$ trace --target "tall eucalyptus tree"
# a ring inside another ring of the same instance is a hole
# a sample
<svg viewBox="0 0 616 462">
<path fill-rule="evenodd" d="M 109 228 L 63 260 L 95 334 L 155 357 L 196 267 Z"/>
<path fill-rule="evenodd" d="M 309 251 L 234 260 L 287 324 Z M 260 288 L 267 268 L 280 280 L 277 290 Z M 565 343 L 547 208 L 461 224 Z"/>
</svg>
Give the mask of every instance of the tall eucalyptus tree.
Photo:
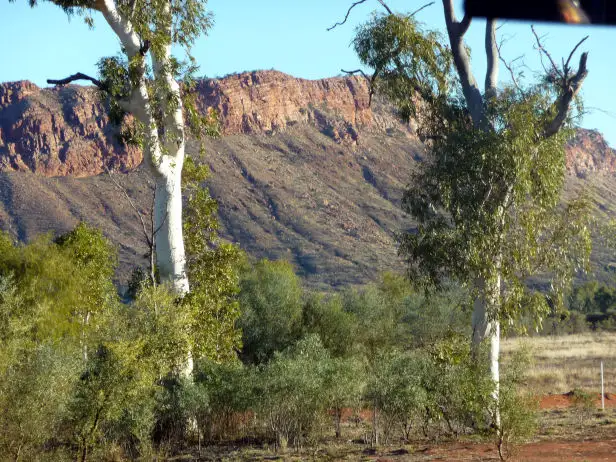
<svg viewBox="0 0 616 462">
<path fill-rule="evenodd" d="M 211 24 L 211 16 L 206 10 L 207 0 L 163 0 L 159 1 L 131 0 L 49 0 L 70 15 L 82 15 L 91 27 L 99 13 L 119 39 L 121 50 L 120 56 L 104 58 L 99 61 L 100 76 L 96 78 L 79 72 L 60 80 L 47 80 L 50 84 L 63 85 L 80 80 L 89 81 L 99 88 L 103 97 L 109 101 L 111 121 L 124 124 L 122 135 L 125 141 L 135 143 L 143 148 L 144 158 L 156 185 L 154 217 L 156 264 L 161 280 L 170 282 L 178 296 L 189 292 L 183 234 L 181 174 L 184 162 L 187 129 L 201 130 L 205 129 L 205 119 L 199 116 L 186 90 L 190 88 L 190 74 L 196 67 L 190 53 L 191 47 L 197 38 L 208 30 Z M 184 63 L 172 55 L 172 47 L 178 47 L 188 58 Z M 184 80 L 182 88 L 178 82 L 181 75 Z M 35 6 L 38 0 L 30 0 L 31 6 Z"/>
<path fill-rule="evenodd" d="M 524 314 L 529 314 L 539 323 L 549 310 L 546 297 L 528 288 L 528 278 L 542 273 L 549 277 L 558 297 L 571 279 L 572 270 L 585 268 L 590 247 L 590 237 L 586 226 L 587 210 L 582 201 L 574 201 L 563 208 L 559 201 L 565 173 L 564 145 L 574 121 L 572 112 L 587 74 L 587 53 L 581 53 L 577 70 L 570 68 L 571 61 L 581 42 L 577 44 L 561 68 L 557 66 L 535 31 L 536 47 L 547 62 L 545 78 L 528 86 L 522 82 L 511 65 L 501 57 L 496 35 L 496 20 L 486 20 L 485 41 L 487 68 L 483 87 L 478 83 L 471 65 L 470 50 L 463 39 L 473 20 L 468 15 L 458 21 L 452 0 L 442 0 L 447 38 L 437 32 L 423 31 L 413 14 L 395 14 L 383 0 L 378 0 L 387 13 L 376 14 L 358 30 L 353 43 L 362 64 L 371 69 L 372 91 L 380 91 L 396 104 L 403 118 L 416 118 L 419 133 L 430 155 L 413 176 L 403 199 L 403 207 L 417 219 L 418 230 L 400 237 L 400 254 L 406 258 L 412 279 L 434 286 L 444 279 L 455 279 L 472 288 L 475 296 L 472 320 L 474 351 L 485 340 L 489 343 L 491 375 L 495 384 L 494 398 L 498 399 L 500 334 L 502 322 L 513 323 Z M 512 83 L 498 88 L 499 59 L 511 73 Z M 359 0 L 351 5 L 343 24 L 354 7 L 367 0 Z M 495 418 L 498 427 L 498 411 L 496 407 Z"/>
</svg>

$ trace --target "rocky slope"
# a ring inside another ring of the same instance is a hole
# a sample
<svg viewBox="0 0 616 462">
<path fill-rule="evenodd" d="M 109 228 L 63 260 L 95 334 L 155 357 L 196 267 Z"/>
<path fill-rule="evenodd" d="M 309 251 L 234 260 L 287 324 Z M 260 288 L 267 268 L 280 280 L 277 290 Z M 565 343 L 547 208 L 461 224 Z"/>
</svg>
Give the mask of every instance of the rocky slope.
<svg viewBox="0 0 616 462">
<path fill-rule="evenodd" d="M 590 174 L 596 173 L 613 174 L 616 170 L 616 150 L 610 147 L 600 133 L 594 130 L 578 129 L 575 136 L 569 143 L 567 149 L 567 167 L 569 172 L 580 177 L 584 177 Z"/>
<path fill-rule="evenodd" d="M 213 174 L 208 185 L 219 202 L 224 235 L 257 257 L 286 258 L 292 262 L 311 285 L 323 287 L 360 283 L 374 278 L 380 270 L 403 268 L 396 255 L 394 234 L 413 225 L 400 209 L 400 198 L 413 168 L 422 157 L 422 147 L 413 134 L 412 126 L 399 123 L 389 109 L 375 100 L 369 108 L 367 86 L 362 78 L 348 77 L 311 81 L 296 79 L 272 70 L 230 76 L 220 80 L 200 81 L 198 104 L 219 114 L 224 136 L 206 142 L 206 158 Z M 145 174 L 137 167 L 141 160 L 140 152 L 119 147 L 93 89 L 74 86 L 42 90 L 27 82 L 0 84 L 0 227 L 25 241 L 45 231 L 64 232 L 83 219 L 103 229 L 120 248 L 121 274 L 125 275 L 132 266 L 143 263 L 144 243 L 133 210 L 107 175 L 98 175 L 110 166 L 142 211 L 148 212 L 152 194 Z M 596 198 L 607 214 L 616 214 L 608 197 L 616 189 L 612 176 L 616 155 L 596 132 L 581 131 L 568 148 L 568 168 L 571 173 L 570 190 L 588 187 L 596 175 L 602 175 Z M 197 157 L 198 146 L 190 141 L 187 151 Z M 610 261 L 607 254 L 601 256 L 598 267 Z"/>
</svg>

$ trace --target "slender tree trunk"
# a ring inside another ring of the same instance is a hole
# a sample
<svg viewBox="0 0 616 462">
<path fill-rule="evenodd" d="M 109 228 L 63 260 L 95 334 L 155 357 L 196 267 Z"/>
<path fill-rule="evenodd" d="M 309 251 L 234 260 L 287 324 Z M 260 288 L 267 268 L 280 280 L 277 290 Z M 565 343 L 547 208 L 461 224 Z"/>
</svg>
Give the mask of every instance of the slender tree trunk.
<svg viewBox="0 0 616 462">
<path fill-rule="evenodd" d="M 379 444 L 379 440 L 378 419 L 378 409 L 376 405 L 377 404 L 374 404 L 373 409 L 373 434 L 372 443 L 373 447 L 377 447 Z"/>
<path fill-rule="evenodd" d="M 494 388 L 492 394 L 494 409 L 491 410 L 494 416 L 494 425 L 500 428 L 500 414 L 498 410 L 500 377 L 499 372 L 500 338 L 500 323 L 494 311 L 500 299 L 501 281 L 499 274 L 494 281 L 489 282 L 482 279 L 477 281 L 476 285 L 480 291 L 480 295 L 475 299 L 472 317 L 472 353 L 477 358 L 479 354 L 479 349 L 486 339 L 489 339 L 488 349 L 489 351 L 489 365 L 490 375 L 494 383 Z M 487 286 L 489 283 L 491 287 Z"/>
<path fill-rule="evenodd" d="M 154 212 L 155 242 L 157 268 L 159 273 L 160 280 L 170 282 L 178 295 L 185 295 L 189 290 L 189 285 L 186 273 L 186 262 L 183 238 L 182 219 L 182 195 L 181 184 L 182 156 L 176 156 L 172 159 L 164 155 L 156 175 L 156 188 Z"/>
<path fill-rule="evenodd" d="M 335 411 L 335 434 L 336 438 L 340 438 L 341 436 L 341 422 L 342 418 L 343 408 L 335 408 L 334 413 Z"/>
</svg>

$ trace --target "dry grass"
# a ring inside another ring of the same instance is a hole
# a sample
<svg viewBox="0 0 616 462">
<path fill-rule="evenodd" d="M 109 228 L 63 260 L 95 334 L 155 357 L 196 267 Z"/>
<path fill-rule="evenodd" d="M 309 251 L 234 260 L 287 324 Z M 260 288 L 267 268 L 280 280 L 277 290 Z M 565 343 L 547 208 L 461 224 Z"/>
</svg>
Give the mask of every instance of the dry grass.
<svg viewBox="0 0 616 462">
<path fill-rule="evenodd" d="M 503 341 L 502 352 L 505 365 L 514 350 L 525 347 L 529 348 L 534 361 L 529 376 L 528 387 L 540 394 L 557 393 L 565 393 L 577 388 L 595 392 L 600 392 L 600 362 L 604 361 L 604 376 L 606 387 L 605 392 L 616 393 L 616 333 L 589 333 L 575 335 L 552 337 L 551 336 L 507 339 Z"/>
</svg>

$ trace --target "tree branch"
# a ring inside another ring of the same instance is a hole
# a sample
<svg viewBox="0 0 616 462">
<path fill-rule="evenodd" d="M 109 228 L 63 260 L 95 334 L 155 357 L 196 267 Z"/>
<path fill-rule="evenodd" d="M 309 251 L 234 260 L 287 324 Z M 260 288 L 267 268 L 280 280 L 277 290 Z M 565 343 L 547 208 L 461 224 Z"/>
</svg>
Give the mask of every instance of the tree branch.
<svg viewBox="0 0 616 462">
<path fill-rule="evenodd" d="M 484 120 L 483 97 L 476 80 L 472 72 L 468 51 L 463 40 L 463 36 L 470 24 L 470 18 L 467 14 L 462 22 L 458 22 L 455 15 L 453 0 L 443 0 L 443 6 L 445 15 L 445 19 L 452 53 L 456 70 L 460 81 L 467 106 L 475 126 L 482 124 Z"/>
<path fill-rule="evenodd" d="M 388 14 L 392 15 L 394 14 L 387 4 L 386 4 L 384 0 L 377 0 L 386 10 L 388 13 Z"/>
<path fill-rule="evenodd" d="M 465 15 L 460 23 L 459 21 L 459 32 L 460 36 L 464 36 L 465 34 L 468 30 L 470 26 L 472 18 L 470 15 L 466 14 Z"/>
<path fill-rule="evenodd" d="M 556 110 L 556 114 L 552 120 L 547 125 L 544 131 L 541 135 L 545 138 L 555 135 L 563 126 L 567 118 L 571 104 L 578 94 L 588 73 L 587 65 L 588 51 L 581 54 L 577 72 L 572 75 L 569 67 L 571 59 L 582 43 L 587 40 L 588 36 L 585 37 L 575 45 L 570 53 L 566 62 L 562 59 L 562 69 L 557 66 L 554 60 L 543 44 L 542 39 L 537 33 L 534 27 L 531 24 L 531 29 L 536 41 L 536 48 L 539 52 L 541 56 L 546 56 L 551 65 L 551 69 L 547 70 L 544 65 L 547 76 L 553 84 L 557 85 L 559 89 L 559 95 L 553 106 Z"/>
<path fill-rule="evenodd" d="M 138 217 L 141 223 L 144 237 L 148 246 L 151 250 L 153 242 L 154 234 L 151 239 L 146 228 L 145 222 L 141 213 L 134 203 L 126 190 L 114 177 L 112 173 L 106 165 L 103 165 L 103 167 L 110 178 L 117 188 L 121 191 L 128 201 L 131 207 L 134 211 Z"/>
<path fill-rule="evenodd" d="M 97 79 L 82 73 L 78 71 L 78 73 L 72 75 L 66 78 L 58 80 L 51 79 L 47 79 L 47 83 L 52 85 L 56 85 L 63 86 L 78 80 L 86 80 L 91 82 L 95 85 L 102 90 L 106 91 L 106 87 L 101 81 Z"/>
<path fill-rule="evenodd" d="M 426 8 L 433 5 L 435 2 L 436 1 L 432 1 L 422 6 L 411 13 L 410 12 L 410 16 L 414 16 L 421 11 Z"/>
<path fill-rule="evenodd" d="M 498 61 L 497 56 L 499 56 L 499 51 L 496 42 L 496 19 L 488 19 L 486 23 L 485 40 L 485 47 L 487 59 L 487 66 L 485 82 L 485 90 L 484 90 L 486 99 L 488 100 L 495 96 L 497 92 L 498 72 Z"/>
<path fill-rule="evenodd" d="M 339 21 L 325 30 L 330 31 L 339 26 L 341 26 L 345 24 L 348 19 L 351 12 L 355 7 L 366 2 L 368 0 L 358 0 L 358 1 L 352 4 L 349 8 L 344 18 L 340 23 Z"/>
<path fill-rule="evenodd" d="M 553 120 L 547 126 L 544 133 L 545 138 L 552 136 L 558 132 L 565 122 L 572 102 L 581 89 L 583 82 L 588 74 L 587 64 L 588 52 L 585 52 L 581 55 L 577 73 L 571 77 L 567 77 L 562 88 L 563 93 L 555 103 L 557 109 L 557 113 Z"/>
<path fill-rule="evenodd" d="M 370 78 L 362 69 L 358 69 L 350 71 L 349 71 L 342 69 L 341 68 L 341 72 L 351 75 L 357 74 L 358 73 L 368 80 L 370 80 Z"/>
<path fill-rule="evenodd" d="M 358 69 L 351 71 L 347 71 L 341 68 L 341 72 L 345 73 L 349 75 L 354 75 L 359 73 L 368 81 L 369 85 L 369 106 L 371 106 L 372 98 L 374 94 L 374 84 L 378 75 L 379 70 L 375 70 L 374 74 L 370 78 L 362 69 Z"/>
<path fill-rule="evenodd" d="M 352 10 L 357 6 L 366 2 L 368 0 L 358 0 L 351 5 L 348 10 L 344 18 L 340 23 L 339 21 L 325 30 L 330 31 L 339 26 L 344 25 L 347 21 L 349 17 Z M 387 10 L 388 14 L 393 15 L 393 12 L 385 2 L 384 0 L 376 0 Z"/>
<path fill-rule="evenodd" d="M 533 25 L 531 25 L 531 30 L 535 37 L 537 45 L 536 44 L 536 49 L 539 51 L 540 55 L 545 55 L 551 63 L 552 67 L 552 72 L 556 73 L 557 76 L 562 77 L 560 70 L 550 54 L 544 46 L 542 42 L 543 37 L 540 37 L 537 33 Z"/>
<path fill-rule="evenodd" d="M 503 56 L 501 51 L 506 39 L 502 39 L 500 43 L 497 46 L 498 57 L 505 67 L 509 72 L 513 83 L 517 90 L 521 93 L 523 93 L 523 90 L 519 84 L 517 80 L 513 66 L 514 63 L 524 57 L 524 55 L 519 56 L 510 62 L 506 61 Z"/>
<path fill-rule="evenodd" d="M 577 50 L 581 44 L 589 38 L 589 36 L 586 36 L 578 42 L 570 53 L 568 58 L 564 65 L 564 72 L 566 76 L 568 74 L 569 66 L 571 60 L 574 54 Z"/>
</svg>

